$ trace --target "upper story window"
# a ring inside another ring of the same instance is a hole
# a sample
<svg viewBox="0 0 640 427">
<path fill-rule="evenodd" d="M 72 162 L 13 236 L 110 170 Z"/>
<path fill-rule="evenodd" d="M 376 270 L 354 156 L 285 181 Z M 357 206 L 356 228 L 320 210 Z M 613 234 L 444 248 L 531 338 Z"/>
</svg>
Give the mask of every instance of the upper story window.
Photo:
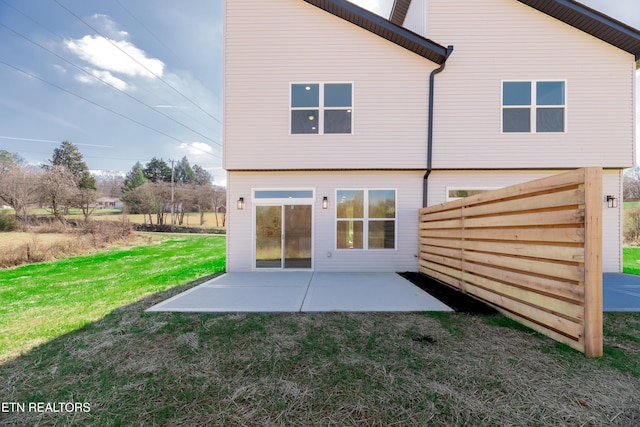
<svg viewBox="0 0 640 427">
<path fill-rule="evenodd" d="M 349 83 L 311 83 L 307 84 L 291 84 L 291 134 L 352 134 L 353 101 L 353 85 Z"/>
<path fill-rule="evenodd" d="M 565 132 L 566 126 L 566 85 L 564 81 L 514 81 L 510 82 L 503 82 L 502 89 L 502 129 L 504 133 L 534 133 Z"/>
</svg>

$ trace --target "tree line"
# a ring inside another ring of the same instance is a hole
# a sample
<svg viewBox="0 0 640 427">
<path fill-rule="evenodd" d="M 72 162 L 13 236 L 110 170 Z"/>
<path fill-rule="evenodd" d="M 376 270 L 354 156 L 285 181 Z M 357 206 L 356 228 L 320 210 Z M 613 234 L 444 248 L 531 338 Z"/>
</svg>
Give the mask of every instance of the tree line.
<svg viewBox="0 0 640 427">
<path fill-rule="evenodd" d="M 54 149 L 52 157 L 46 164 L 39 166 L 30 165 L 18 154 L 0 150 L 0 200 L 14 209 L 16 218 L 20 221 L 27 221 L 29 208 L 37 205 L 50 211 L 57 220 L 64 222 L 70 207 L 80 208 L 86 220 L 94 210 L 99 196 L 98 187 L 102 187 L 103 191 L 108 187 L 108 196 L 116 196 L 119 188 L 120 197 L 129 213 L 142 213 L 150 224 L 168 224 L 170 212 L 175 214 L 173 224 L 182 225 L 186 212 L 199 212 L 201 226 L 204 222 L 204 213 L 208 211 L 224 211 L 226 196 L 225 189 L 213 187 L 211 175 L 198 164 L 191 166 L 186 156 L 170 166 L 164 159 L 153 158 L 144 166 L 138 161 L 122 180 L 112 178 L 108 185 L 91 175 L 81 153 L 75 145 L 68 141 L 63 141 L 59 147 Z M 216 226 L 224 226 L 225 216 L 216 216 Z"/>
</svg>

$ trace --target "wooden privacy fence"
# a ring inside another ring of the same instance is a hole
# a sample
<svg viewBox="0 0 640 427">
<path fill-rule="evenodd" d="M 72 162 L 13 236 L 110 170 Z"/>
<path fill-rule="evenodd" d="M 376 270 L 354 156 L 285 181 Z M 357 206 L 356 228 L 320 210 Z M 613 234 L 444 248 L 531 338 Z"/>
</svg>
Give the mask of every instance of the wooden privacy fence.
<svg viewBox="0 0 640 427">
<path fill-rule="evenodd" d="M 420 268 L 421 272 L 487 302 L 506 315 L 554 339 L 581 351 L 588 357 L 602 356 L 602 170 L 598 168 L 585 168 L 421 209 L 420 214 Z"/>
</svg>

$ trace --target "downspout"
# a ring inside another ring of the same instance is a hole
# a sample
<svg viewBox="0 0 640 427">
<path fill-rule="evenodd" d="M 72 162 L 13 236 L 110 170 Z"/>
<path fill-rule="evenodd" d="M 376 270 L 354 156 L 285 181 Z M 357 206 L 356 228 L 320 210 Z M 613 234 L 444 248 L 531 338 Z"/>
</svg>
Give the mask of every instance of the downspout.
<svg viewBox="0 0 640 427">
<path fill-rule="evenodd" d="M 441 65 L 430 73 L 429 86 L 428 126 L 428 140 L 427 169 L 423 179 L 423 207 L 428 206 L 428 179 L 432 171 L 432 162 L 433 132 L 434 101 L 435 75 L 441 73 L 445 68 L 447 59 L 453 53 L 453 46 L 449 45 L 444 59 Z"/>
</svg>

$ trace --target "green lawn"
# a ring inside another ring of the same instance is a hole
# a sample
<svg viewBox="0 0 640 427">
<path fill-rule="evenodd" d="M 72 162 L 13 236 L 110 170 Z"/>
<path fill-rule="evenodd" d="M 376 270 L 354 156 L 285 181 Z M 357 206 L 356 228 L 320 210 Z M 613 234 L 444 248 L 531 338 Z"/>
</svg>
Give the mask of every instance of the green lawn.
<svg viewBox="0 0 640 427">
<path fill-rule="evenodd" d="M 640 313 L 604 313 L 605 357 L 591 359 L 501 316 L 476 316 L 459 313 L 277 313 L 229 314 L 144 312 L 147 308 L 209 278 L 211 273 L 224 269 L 225 237 L 183 237 L 152 245 L 0 271 L 0 402 L 43 405 L 64 402 L 81 406 L 82 410 L 21 411 L 12 407 L 0 412 L 0 425 L 81 426 L 177 425 L 200 426 L 328 426 L 389 426 L 511 425 L 526 426 L 594 425 L 637 425 L 640 418 Z"/>
<path fill-rule="evenodd" d="M 637 201 L 633 202 L 623 202 L 623 209 L 625 210 L 640 206 L 640 201 Z"/>
<path fill-rule="evenodd" d="M 28 265 L 12 269 L 0 270 L 0 362 L 45 342 L 97 320 L 118 307 L 131 303 L 149 295 L 225 269 L 225 237 L 198 236 L 175 238 L 157 244 L 124 249 L 116 249 L 92 255 L 74 257 L 59 261 Z"/>
<path fill-rule="evenodd" d="M 640 275 L 640 247 L 623 247 L 623 271 L 624 273 Z"/>
</svg>

